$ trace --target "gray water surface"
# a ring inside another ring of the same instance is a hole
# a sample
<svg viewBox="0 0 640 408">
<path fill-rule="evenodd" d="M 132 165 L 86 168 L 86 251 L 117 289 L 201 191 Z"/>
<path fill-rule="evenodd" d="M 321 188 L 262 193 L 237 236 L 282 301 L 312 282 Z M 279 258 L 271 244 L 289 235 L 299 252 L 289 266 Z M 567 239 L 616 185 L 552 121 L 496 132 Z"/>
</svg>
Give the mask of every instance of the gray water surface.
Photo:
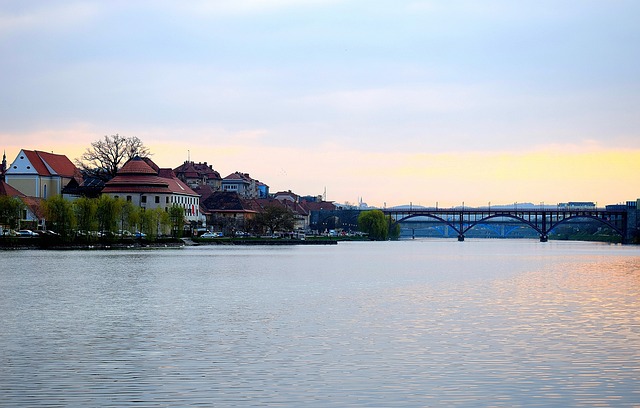
<svg viewBox="0 0 640 408">
<path fill-rule="evenodd" d="M 589 243 L 482 240 L 473 241 L 417 240 L 396 242 L 341 243 L 336 246 L 268 247 L 227 247 L 209 246 L 161 250 L 94 251 L 0 251 L 0 406 L 304 406 L 640 406 L 640 248 Z"/>
</svg>

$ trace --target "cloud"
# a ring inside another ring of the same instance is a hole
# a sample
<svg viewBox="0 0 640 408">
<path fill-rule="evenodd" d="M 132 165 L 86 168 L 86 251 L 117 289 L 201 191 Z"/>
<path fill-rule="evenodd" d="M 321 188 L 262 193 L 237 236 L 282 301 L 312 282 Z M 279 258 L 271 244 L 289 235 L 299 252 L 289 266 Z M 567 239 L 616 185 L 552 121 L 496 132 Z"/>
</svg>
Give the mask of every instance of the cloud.
<svg viewBox="0 0 640 408">
<path fill-rule="evenodd" d="M 102 9 L 98 3 L 81 1 L 73 2 L 52 1 L 48 2 L 3 2 L 0 12 L 0 39 L 9 40 L 14 36 L 32 32 L 52 32 L 65 31 L 69 32 L 87 24 L 99 15 Z"/>
<path fill-rule="evenodd" d="M 360 195 L 374 202 L 383 190 L 400 202 L 442 191 L 441 201 L 471 200 L 471 190 L 482 203 L 482 190 L 517 192 L 527 184 L 545 192 L 554 174 L 572 174 L 578 187 L 583 173 L 596 177 L 588 168 L 576 174 L 549 159 L 570 162 L 572 158 L 553 156 L 551 146 L 566 154 L 582 154 L 575 167 L 584 168 L 589 153 L 640 149 L 640 87 L 635 68 L 640 60 L 637 2 L 598 3 L 431 1 L 370 2 L 354 1 L 160 1 L 115 2 L 54 0 L 47 2 L 3 2 L 0 6 L 0 50 L 3 74 L 0 78 L 0 138 L 8 150 L 23 148 L 62 151 L 75 158 L 93 141 L 111 133 L 141 137 L 167 166 L 185 160 L 189 150 L 194 159 L 220 164 L 222 172 L 247 171 L 274 185 L 317 194 L 326 185 L 338 198 L 353 201 Z M 633 168 L 622 154 L 623 167 L 609 166 L 623 172 Z M 570 191 L 570 181 L 553 182 Z M 515 174 L 530 180 L 519 185 Z M 604 183 L 594 191 L 610 191 Z"/>
</svg>

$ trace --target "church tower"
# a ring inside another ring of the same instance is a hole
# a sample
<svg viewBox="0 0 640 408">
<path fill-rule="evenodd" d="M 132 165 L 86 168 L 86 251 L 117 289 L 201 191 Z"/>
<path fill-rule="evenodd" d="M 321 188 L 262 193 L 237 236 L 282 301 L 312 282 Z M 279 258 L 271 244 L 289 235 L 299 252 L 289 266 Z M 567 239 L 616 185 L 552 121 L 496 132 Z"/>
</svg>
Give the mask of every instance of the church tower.
<svg viewBox="0 0 640 408">
<path fill-rule="evenodd" d="M 4 176 L 7 169 L 6 155 L 6 151 L 3 151 L 3 157 L 0 169 L 0 181 L 4 181 Z"/>
</svg>

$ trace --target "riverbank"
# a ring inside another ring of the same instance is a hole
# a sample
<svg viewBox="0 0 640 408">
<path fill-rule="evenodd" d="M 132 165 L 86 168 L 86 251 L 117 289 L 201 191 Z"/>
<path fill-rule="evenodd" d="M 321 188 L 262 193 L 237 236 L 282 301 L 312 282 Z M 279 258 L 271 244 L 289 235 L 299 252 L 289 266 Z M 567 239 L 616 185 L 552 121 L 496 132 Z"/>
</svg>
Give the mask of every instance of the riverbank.
<svg viewBox="0 0 640 408">
<path fill-rule="evenodd" d="M 0 239 L 0 249 L 8 250 L 15 249 L 25 249 L 88 250 L 128 249 L 151 248 L 179 248 L 185 246 L 214 245 L 245 245 L 256 246 L 260 245 L 277 246 L 304 245 L 336 245 L 339 239 L 326 237 L 309 238 L 302 240 L 297 239 L 265 238 L 218 238 L 214 239 L 184 238 L 161 238 L 156 240 L 136 239 L 102 240 L 74 242 L 64 242 L 59 239 L 47 237 L 6 237 Z"/>
<path fill-rule="evenodd" d="M 208 239 L 200 238 L 196 238 L 188 239 L 195 245 L 336 245 L 337 242 L 344 239 L 336 237 L 308 237 L 304 239 L 286 238 L 236 238 L 223 237 L 219 238 Z M 187 239 L 182 239 L 186 242 Z"/>
</svg>

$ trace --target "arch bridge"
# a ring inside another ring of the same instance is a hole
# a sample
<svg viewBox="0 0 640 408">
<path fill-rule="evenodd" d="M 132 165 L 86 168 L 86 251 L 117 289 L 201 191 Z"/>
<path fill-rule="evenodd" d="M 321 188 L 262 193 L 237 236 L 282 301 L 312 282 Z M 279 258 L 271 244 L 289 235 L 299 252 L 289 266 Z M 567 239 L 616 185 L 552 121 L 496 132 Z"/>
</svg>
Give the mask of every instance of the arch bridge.
<svg viewBox="0 0 640 408">
<path fill-rule="evenodd" d="M 502 208 L 493 210 L 489 208 L 471 209 L 460 208 L 448 209 L 385 209 L 381 211 L 390 216 L 394 223 L 398 223 L 419 217 L 425 217 L 440 221 L 453 229 L 458 235 L 458 240 L 463 241 L 467 232 L 477 225 L 492 220 L 516 220 L 525 224 L 534 229 L 539 234 L 541 242 L 547 242 L 549 234 L 554 228 L 573 219 L 584 218 L 596 220 L 609 227 L 621 235 L 624 243 L 628 238 L 628 214 L 626 210 L 620 209 L 613 210 L 603 209 L 550 209 L 546 208 L 532 209 L 520 209 L 515 208 Z"/>
</svg>

